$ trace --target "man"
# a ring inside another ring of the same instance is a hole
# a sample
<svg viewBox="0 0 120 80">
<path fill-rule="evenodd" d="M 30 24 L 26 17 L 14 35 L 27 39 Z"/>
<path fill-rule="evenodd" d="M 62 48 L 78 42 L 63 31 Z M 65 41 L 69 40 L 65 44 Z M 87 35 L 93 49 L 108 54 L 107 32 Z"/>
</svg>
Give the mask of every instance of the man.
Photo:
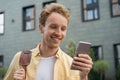
<svg viewBox="0 0 120 80">
<path fill-rule="evenodd" d="M 67 28 L 69 21 L 70 14 L 69 13 L 68 9 L 63 6 L 63 5 L 57 3 L 53 3 L 51 4 L 46 6 L 41 12 L 39 20 L 40 20 L 39 24 L 39 28 L 42 35 L 42 39 L 40 43 L 41 44 L 38 44 L 37 48 L 31 50 L 32 52 L 32 56 L 31 61 L 27 68 L 26 76 L 25 78 L 25 71 L 19 64 L 19 59 L 21 52 L 17 53 L 12 61 L 12 62 L 4 79 L 5 80 L 25 80 L 26 77 L 26 79 L 27 80 L 87 80 L 88 78 L 88 74 L 90 71 L 92 67 L 92 63 L 93 65 L 91 58 L 86 54 L 81 54 L 77 56 L 79 57 L 74 57 L 74 62 L 72 59 L 72 58 L 62 51 L 59 47 L 59 46 L 65 37 L 66 36 Z M 73 62 L 73 65 L 77 70 L 71 70 L 70 67 Z"/>
</svg>

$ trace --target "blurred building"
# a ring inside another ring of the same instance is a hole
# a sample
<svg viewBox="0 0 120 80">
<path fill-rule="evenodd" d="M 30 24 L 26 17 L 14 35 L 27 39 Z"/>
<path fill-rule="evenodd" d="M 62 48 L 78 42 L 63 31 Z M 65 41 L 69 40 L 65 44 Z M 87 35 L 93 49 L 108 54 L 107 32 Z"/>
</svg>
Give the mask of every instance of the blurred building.
<svg viewBox="0 0 120 80">
<path fill-rule="evenodd" d="M 41 36 L 38 26 L 39 26 L 39 14 L 44 5 L 54 2 L 60 3 L 64 5 L 69 8 L 71 14 L 71 18 L 68 29 L 67 35 L 61 47 L 64 50 L 66 44 L 71 38 L 75 40 L 76 42 L 81 41 L 87 41 L 92 43 L 95 54 L 97 60 L 102 59 L 106 60 L 109 64 L 109 69 L 105 75 L 107 77 L 109 77 L 109 79 L 115 80 L 115 71 L 117 66 L 120 61 L 120 0 L 16 0 L 18 1 L 11 0 L 10 2 L 7 0 L 1 0 L 0 3 L 0 64 L 1 68 L 3 66 L 8 67 L 14 55 L 19 51 L 28 50 L 35 47 L 40 42 Z"/>
</svg>

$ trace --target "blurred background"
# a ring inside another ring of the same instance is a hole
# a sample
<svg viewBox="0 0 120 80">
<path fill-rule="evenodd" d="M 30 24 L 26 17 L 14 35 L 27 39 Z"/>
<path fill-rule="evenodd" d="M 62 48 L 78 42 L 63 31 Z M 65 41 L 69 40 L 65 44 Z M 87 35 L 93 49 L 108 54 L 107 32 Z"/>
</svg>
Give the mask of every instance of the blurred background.
<svg viewBox="0 0 120 80">
<path fill-rule="evenodd" d="M 94 63 L 93 68 L 90 73 L 89 76 L 89 80 L 120 80 L 120 0 L 8 0 L 0 0 L 0 78 L 4 77 L 6 71 L 9 66 L 11 61 L 14 56 L 18 51 L 29 50 L 35 47 L 39 43 L 41 39 L 41 35 L 38 28 L 39 24 L 39 14 L 43 7 L 48 4 L 51 3 L 60 3 L 66 6 L 70 11 L 71 15 L 70 22 L 68 26 L 67 36 L 61 46 L 62 49 L 71 56 L 73 56 L 76 46 L 79 41 L 84 41 L 91 42 L 92 46 L 90 51 L 90 55 L 93 59 Z"/>
</svg>

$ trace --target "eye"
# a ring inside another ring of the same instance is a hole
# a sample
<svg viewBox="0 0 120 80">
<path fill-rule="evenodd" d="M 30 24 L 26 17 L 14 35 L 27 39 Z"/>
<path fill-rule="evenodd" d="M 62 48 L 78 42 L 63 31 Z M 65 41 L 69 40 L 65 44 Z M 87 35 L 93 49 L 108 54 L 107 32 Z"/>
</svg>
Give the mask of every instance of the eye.
<svg viewBox="0 0 120 80">
<path fill-rule="evenodd" d="M 66 31 L 66 27 L 64 25 L 61 29 L 62 31 Z"/>
<path fill-rule="evenodd" d="M 50 28 L 55 29 L 57 28 L 57 25 L 56 24 L 52 24 L 51 26 L 50 24 Z"/>
</svg>

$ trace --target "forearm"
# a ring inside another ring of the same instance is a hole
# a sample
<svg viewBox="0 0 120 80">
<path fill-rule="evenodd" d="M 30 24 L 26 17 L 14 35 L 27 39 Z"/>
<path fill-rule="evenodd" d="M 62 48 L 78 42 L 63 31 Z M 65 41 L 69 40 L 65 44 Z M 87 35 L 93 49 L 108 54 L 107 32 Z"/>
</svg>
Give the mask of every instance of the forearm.
<svg viewBox="0 0 120 80">
<path fill-rule="evenodd" d="M 88 75 L 85 75 L 80 72 L 80 80 L 88 80 Z"/>
<path fill-rule="evenodd" d="M 88 80 L 88 79 L 87 75 L 86 77 L 80 77 L 80 80 Z"/>
</svg>

